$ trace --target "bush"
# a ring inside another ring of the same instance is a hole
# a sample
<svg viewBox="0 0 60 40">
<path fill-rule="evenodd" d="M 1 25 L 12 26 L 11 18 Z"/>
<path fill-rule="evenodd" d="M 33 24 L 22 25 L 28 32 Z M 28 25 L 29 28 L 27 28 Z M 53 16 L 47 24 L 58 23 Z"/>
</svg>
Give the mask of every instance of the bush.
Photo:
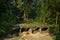
<svg viewBox="0 0 60 40">
<path fill-rule="evenodd" d="M 49 33 L 54 35 L 52 36 L 55 36 L 55 40 L 60 40 L 60 31 L 59 31 L 60 29 L 59 25 L 60 26 L 59 24 L 58 26 L 54 26 L 54 25 L 49 28 Z"/>
</svg>

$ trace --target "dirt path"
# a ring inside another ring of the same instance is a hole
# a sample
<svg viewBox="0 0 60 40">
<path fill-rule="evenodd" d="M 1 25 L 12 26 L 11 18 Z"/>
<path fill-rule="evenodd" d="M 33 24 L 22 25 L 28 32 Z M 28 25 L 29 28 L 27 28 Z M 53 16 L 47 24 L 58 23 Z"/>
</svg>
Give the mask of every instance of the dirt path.
<svg viewBox="0 0 60 40">
<path fill-rule="evenodd" d="M 52 40 L 51 35 L 50 37 L 49 33 L 39 33 L 39 32 L 35 34 L 24 35 L 21 37 L 16 37 L 8 39 L 4 39 L 7 40 Z"/>
<path fill-rule="evenodd" d="M 52 40 L 51 36 L 47 33 L 41 34 L 43 33 L 35 33 L 37 34 L 32 34 L 25 36 L 21 37 L 25 40 Z M 21 40 L 21 39 L 20 38 L 20 40 Z"/>
</svg>

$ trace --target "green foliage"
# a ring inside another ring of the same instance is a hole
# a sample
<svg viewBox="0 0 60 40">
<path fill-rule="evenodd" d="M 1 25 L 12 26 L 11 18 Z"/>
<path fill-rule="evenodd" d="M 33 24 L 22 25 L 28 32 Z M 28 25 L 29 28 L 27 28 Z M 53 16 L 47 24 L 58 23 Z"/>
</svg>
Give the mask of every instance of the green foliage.
<svg viewBox="0 0 60 40">
<path fill-rule="evenodd" d="M 9 2 L 5 0 L 3 1 L 1 1 L 0 12 L 1 10 L 0 15 L 0 37 L 5 35 L 9 33 L 11 29 L 12 25 L 16 24 L 16 17 L 12 12 L 11 14 L 10 8 L 6 2 Z M 10 4 L 9 5 L 12 7 Z"/>
<path fill-rule="evenodd" d="M 12 26 L 13 25 L 16 23 L 16 19 L 13 17 L 15 16 L 8 13 L 3 13 L 5 14 L 2 13 L 0 24 L 0 32 L 1 34 L 0 35 L 3 34 L 9 33 Z"/>
<path fill-rule="evenodd" d="M 50 35 L 54 35 L 54 33 L 55 25 L 53 25 L 49 27 L 49 31 Z"/>
<path fill-rule="evenodd" d="M 12 25 L 14 25 L 14 24 L 23 23 L 25 22 L 25 23 L 31 23 L 32 24 L 38 25 L 38 24 L 45 24 L 46 22 L 47 24 L 51 24 L 52 25 L 52 27 L 50 27 L 50 32 L 53 33 L 55 36 L 58 37 L 56 38 L 58 40 L 59 39 L 59 34 L 60 34 L 60 32 L 59 32 L 60 29 L 59 28 L 59 26 L 57 26 L 57 27 L 55 26 L 57 22 L 57 25 L 60 24 L 60 0 L 14 0 L 12 1 L 12 0 L 0 0 L 0 35 L 4 35 L 10 32 L 10 29 L 11 29 Z M 53 23 L 54 25 L 52 25 Z M 57 14 L 58 14 L 58 15 Z M 58 38 L 58 39 L 57 38 Z"/>
<path fill-rule="evenodd" d="M 50 35 L 51 35 L 55 36 L 55 40 L 60 40 L 60 33 L 59 29 L 60 31 L 60 26 L 58 25 L 59 26 L 52 25 L 49 29 Z"/>
</svg>

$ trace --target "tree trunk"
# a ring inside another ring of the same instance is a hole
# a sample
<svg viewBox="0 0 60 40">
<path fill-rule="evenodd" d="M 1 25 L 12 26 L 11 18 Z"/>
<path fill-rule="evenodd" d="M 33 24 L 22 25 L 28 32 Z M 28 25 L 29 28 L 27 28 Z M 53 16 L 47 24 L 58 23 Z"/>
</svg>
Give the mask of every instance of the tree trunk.
<svg viewBox="0 0 60 40">
<path fill-rule="evenodd" d="M 58 13 L 57 11 L 56 18 L 56 27 L 58 24 Z"/>
<path fill-rule="evenodd" d="M 26 19 L 26 17 L 25 10 L 23 15 L 24 17 L 24 23 Z"/>
</svg>

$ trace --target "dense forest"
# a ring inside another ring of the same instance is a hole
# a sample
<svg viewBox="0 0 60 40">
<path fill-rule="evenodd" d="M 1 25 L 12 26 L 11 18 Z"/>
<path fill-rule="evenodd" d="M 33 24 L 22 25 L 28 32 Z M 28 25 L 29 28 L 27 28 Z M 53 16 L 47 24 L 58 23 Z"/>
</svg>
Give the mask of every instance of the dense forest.
<svg viewBox="0 0 60 40">
<path fill-rule="evenodd" d="M 55 34 L 55 40 L 60 40 L 60 30 L 59 32 L 60 28 L 60 0 L 0 0 L 0 37 L 5 35 L 9 33 L 12 26 L 12 25 L 24 23 L 30 24 L 28 23 L 32 24 L 36 24 L 36 25 L 40 24 L 44 24 L 51 25 L 50 29 L 51 33 L 52 31 L 54 36 Z"/>
</svg>

